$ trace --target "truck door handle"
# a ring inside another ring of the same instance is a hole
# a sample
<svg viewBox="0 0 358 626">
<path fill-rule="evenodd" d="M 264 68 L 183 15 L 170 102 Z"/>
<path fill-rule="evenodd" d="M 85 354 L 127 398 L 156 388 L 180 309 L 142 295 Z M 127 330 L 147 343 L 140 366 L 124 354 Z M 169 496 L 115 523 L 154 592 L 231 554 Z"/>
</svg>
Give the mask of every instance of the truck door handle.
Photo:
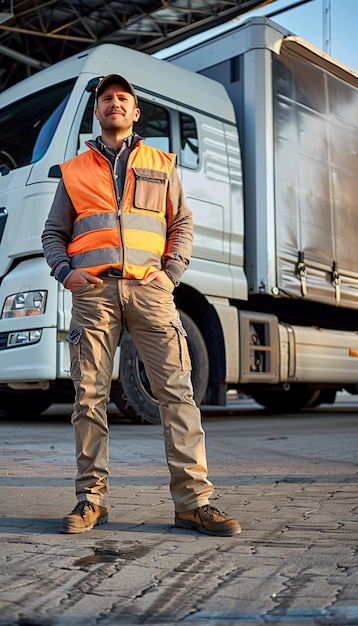
<svg viewBox="0 0 358 626">
<path fill-rule="evenodd" d="M 5 227 L 6 222 L 8 215 L 8 213 L 5 207 L 0 207 L 0 242 L 2 239 L 3 234 Z"/>
<path fill-rule="evenodd" d="M 61 170 L 59 165 L 57 164 L 52 166 L 51 166 L 48 173 L 48 177 L 53 178 L 61 178 L 62 176 Z"/>
</svg>

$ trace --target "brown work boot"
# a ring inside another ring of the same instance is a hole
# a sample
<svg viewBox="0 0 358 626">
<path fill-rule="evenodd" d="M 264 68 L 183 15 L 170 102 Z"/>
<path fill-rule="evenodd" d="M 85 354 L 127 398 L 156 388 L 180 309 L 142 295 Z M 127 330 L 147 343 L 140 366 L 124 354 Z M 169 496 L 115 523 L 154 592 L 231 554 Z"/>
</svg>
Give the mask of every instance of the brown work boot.
<svg viewBox="0 0 358 626">
<path fill-rule="evenodd" d="M 108 509 L 95 504 L 86 500 L 84 501 L 79 501 L 71 513 L 63 518 L 60 528 L 60 533 L 81 533 L 92 529 L 95 525 L 107 523 L 108 519 Z"/>
<path fill-rule="evenodd" d="M 241 528 L 238 522 L 233 518 L 229 518 L 216 509 L 216 508 L 209 505 L 207 505 L 188 511 L 177 513 L 175 515 L 175 526 L 188 529 L 194 529 L 209 535 L 224 536 L 233 536 L 238 534 L 241 532 Z"/>
</svg>

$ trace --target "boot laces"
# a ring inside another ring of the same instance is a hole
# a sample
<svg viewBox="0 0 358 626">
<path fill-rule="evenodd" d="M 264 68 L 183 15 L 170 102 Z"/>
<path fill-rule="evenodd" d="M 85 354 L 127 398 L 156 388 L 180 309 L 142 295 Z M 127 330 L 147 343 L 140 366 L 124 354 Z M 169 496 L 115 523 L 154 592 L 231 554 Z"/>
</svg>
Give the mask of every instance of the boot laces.
<svg viewBox="0 0 358 626">
<path fill-rule="evenodd" d="M 204 516 L 208 517 L 209 518 L 214 519 L 216 514 L 222 516 L 222 513 L 216 508 L 208 504 L 202 507 Z"/>
<path fill-rule="evenodd" d="M 80 514 L 83 519 L 86 515 L 88 509 L 92 509 L 92 511 L 96 511 L 93 503 L 86 500 L 84 501 L 78 501 L 76 505 L 72 512 L 73 513 Z"/>
</svg>

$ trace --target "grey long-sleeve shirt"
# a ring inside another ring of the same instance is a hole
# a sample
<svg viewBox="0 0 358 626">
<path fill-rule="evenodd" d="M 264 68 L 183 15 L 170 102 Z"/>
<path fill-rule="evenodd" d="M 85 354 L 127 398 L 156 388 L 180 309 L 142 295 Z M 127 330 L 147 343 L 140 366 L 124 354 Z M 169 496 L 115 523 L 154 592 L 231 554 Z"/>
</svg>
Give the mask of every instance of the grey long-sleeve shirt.
<svg viewBox="0 0 358 626">
<path fill-rule="evenodd" d="M 173 168 L 169 180 L 167 199 L 167 241 L 166 250 L 162 260 L 163 268 L 168 269 L 178 282 L 189 263 L 192 247 L 193 234 L 192 214 L 185 201 L 184 194 L 177 171 Z M 51 274 L 61 282 L 65 281 L 72 268 L 70 258 L 67 253 L 67 247 L 72 239 L 72 227 L 77 215 L 62 178 L 58 186 L 51 209 L 42 234 L 42 242 L 45 258 L 51 269 Z M 122 148 L 119 154 L 115 154 L 113 149 L 103 144 L 99 137 L 95 142 L 88 142 L 94 149 L 98 150 L 111 166 L 116 176 L 118 197 L 122 196 L 125 174 L 125 167 L 129 154 L 140 138 L 133 134 Z"/>
</svg>

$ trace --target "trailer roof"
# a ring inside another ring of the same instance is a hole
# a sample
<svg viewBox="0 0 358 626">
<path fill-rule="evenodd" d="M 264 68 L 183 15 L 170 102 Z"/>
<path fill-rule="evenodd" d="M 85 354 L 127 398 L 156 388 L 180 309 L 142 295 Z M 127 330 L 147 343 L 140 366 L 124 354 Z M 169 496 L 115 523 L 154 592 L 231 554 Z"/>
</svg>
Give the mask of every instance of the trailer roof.
<svg viewBox="0 0 358 626">
<path fill-rule="evenodd" d="M 294 35 L 278 24 L 266 17 L 261 16 L 250 19 L 227 32 L 218 34 L 193 46 L 187 48 L 183 45 L 179 51 L 168 51 L 167 55 L 160 55 L 172 63 L 184 68 L 199 72 L 208 67 L 208 58 L 211 66 L 215 65 L 232 56 L 237 56 L 249 50 L 262 47 L 271 50 L 279 55 L 282 48 L 290 50 L 312 63 L 321 67 L 345 81 L 358 87 L 358 73 L 298 36 Z"/>
<path fill-rule="evenodd" d="M 282 42 L 282 46 L 293 51 L 308 60 L 326 69 L 333 74 L 357 87 L 358 87 L 358 73 L 347 66 L 334 59 L 327 54 L 323 52 L 299 37 L 293 36 L 283 38 Z"/>
</svg>

